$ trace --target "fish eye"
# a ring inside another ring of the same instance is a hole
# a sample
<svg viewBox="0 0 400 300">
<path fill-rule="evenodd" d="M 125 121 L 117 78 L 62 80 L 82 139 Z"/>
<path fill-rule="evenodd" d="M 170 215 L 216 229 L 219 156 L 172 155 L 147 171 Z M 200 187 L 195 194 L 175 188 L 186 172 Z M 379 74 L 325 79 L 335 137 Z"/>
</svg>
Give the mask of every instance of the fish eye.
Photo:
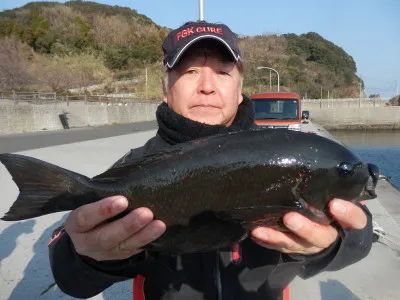
<svg viewBox="0 0 400 300">
<path fill-rule="evenodd" d="M 341 162 L 338 166 L 338 171 L 340 175 L 348 175 L 353 173 L 353 165 L 347 162 Z"/>
</svg>

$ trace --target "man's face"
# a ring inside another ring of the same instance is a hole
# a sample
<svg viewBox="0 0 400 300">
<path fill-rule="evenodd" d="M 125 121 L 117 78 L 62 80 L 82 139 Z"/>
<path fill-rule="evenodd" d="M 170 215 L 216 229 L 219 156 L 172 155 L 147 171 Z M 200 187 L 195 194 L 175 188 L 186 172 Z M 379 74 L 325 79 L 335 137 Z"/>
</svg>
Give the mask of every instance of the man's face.
<svg viewBox="0 0 400 300">
<path fill-rule="evenodd" d="M 176 66 L 168 73 L 168 81 L 166 91 L 164 88 L 164 101 L 177 113 L 185 117 L 195 121 L 212 125 L 221 124 L 228 126 L 232 124 L 237 112 L 238 106 L 243 100 L 241 92 L 241 75 L 235 62 L 232 61 L 228 53 L 217 44 L 207 43 L 199 43 L 187 50 Z"/>
</svg>

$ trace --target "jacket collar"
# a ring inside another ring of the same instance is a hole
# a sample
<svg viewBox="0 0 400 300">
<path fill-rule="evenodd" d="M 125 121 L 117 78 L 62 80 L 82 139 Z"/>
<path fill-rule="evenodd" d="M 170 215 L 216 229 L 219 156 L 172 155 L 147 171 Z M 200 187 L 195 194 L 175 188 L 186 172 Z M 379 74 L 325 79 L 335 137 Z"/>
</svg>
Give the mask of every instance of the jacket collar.
<svg viewBox="0 0 400 300">
<path fill-rule="evenodd" d="M 227 127 L 223 125 L 209 125 L 191 120 L 175 112 L 164 102 L 158 106 L 156 116 L 159 128 L 157 134 L 171 145 L 189 141 L 216 134 L 225 133 L 253 128 L 255 127 L 254 120 L 254 106 L 251 100 L 247 96 L 243 95 L 243 100 L 239 107 L 235 118 L 231 126 Z"/>
</svg>

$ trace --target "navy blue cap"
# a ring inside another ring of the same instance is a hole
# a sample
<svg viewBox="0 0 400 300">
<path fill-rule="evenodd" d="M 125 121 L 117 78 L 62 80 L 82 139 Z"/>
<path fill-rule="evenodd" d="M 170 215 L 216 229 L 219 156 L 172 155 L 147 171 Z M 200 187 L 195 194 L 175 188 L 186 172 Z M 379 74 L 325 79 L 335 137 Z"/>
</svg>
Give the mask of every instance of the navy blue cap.
<svg viewBox="0 0 400 300">
<path fill-rule="evenodd" d="M 238 44 L 237 36 L 231 31 L 229 27 L 223 24 L 210 23 L 203 21 L 197 22 L 188 22 L 176 29 L 170 32 L 165 39 L 162 46 L 164 57 L 163 61 L 165 68 L 173 68 L 183 54 L 190 46 L 198 41 L 206 39 L 212 39 L 218 41 L 228 49 L 235 61 L 241 60 L 241 55 Z"/>
</svg>

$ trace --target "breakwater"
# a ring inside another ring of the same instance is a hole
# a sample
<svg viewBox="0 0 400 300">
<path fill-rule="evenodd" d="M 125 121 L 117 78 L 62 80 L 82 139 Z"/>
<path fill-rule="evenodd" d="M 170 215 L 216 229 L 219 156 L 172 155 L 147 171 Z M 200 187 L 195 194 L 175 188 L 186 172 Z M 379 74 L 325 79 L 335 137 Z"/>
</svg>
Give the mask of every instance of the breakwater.
<svg viewBox="0 0 400 300">
<path fill-rule="evenodd" d="M 318 123 L 326 129 L 331 130 L 363 130 L 400 129 L 400 106 L 371 107 L 349 108 L 308 108 L 307 105 L 303 105 L 303 110 L 310 110 L 310 119 L 314 122 Z"/>
</svg>

